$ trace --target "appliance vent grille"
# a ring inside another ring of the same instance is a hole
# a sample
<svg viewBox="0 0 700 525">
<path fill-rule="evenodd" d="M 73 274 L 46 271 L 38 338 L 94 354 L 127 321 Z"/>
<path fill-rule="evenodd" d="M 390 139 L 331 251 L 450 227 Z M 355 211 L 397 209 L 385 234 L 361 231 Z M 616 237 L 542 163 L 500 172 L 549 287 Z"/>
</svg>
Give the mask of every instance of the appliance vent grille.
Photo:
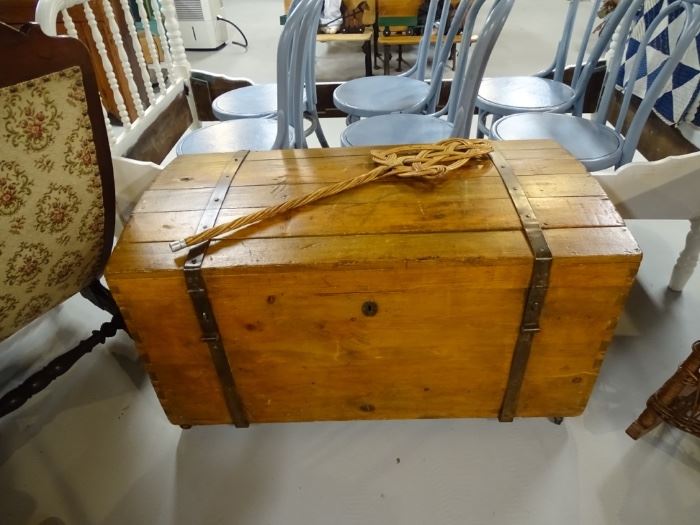
<svg viewBox="0 0 700 525">
<path fill-rule="evenodd" d="M 183 21 L 203 21 L 204 17 L 202 7 L 201 0 L 175 0 L 176 11 L 178 20 Z"/>
</svg>

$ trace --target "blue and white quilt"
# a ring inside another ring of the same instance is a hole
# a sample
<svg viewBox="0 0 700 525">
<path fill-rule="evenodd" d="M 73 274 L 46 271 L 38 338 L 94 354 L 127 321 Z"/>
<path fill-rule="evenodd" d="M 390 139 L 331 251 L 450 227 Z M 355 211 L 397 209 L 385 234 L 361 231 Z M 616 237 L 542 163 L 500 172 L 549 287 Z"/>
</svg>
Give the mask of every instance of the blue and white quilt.
<svg viewBox="0 0 700 525">
<path fill-rule="evenodd" d="M 700 127 L 700 113 L 697 102 L 700 95 L 700 35 L 697 35 L 695 42 L 687 51 L 654 106 L 655 113 L 668 124 L 673 125 L 684 121 Z M 683 26 L 685 16 L 682 11 L 672 15 L 658 27 L 652 36 L 646 49 L 646 59 L 640 69 L 633 91 L 636 96 L 643 97 L 668 57 Z M 619 87 L 631 74 L 624 69 L 631 67 L 647 27 L 663 7 L 678 0 L 647 0 L 644 4 L 644 10 L 633 25 L 632 34 L 625 52 L 623 64 L 619 72 L 617 83 Z"/>
</svg>

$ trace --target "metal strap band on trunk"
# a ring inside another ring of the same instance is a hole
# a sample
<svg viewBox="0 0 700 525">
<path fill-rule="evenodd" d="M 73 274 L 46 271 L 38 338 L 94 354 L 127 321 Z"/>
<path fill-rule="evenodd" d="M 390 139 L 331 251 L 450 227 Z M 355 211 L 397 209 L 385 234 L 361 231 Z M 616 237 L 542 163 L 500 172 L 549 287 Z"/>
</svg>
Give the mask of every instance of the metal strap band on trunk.
<svg viewBox="0 0 700 525">
<path fill-rule="evenodd" d="M 530 354 L 534 336 L 539 330 L 539 320 L 549 283 L 552 255 L 539 222 L 521 184 L 503 155 L 495 149 L 490 155 L 494 165 L 499 173 L 519 216 L 527 240 L 535 258 L 519 333 L 513 353 L 509 375 L 498 419 L 503 422 L 511 422 L 516 414 L 518 401 Z"/>
<path fill-rule="evenodd" d="M 198 318 L 202 334 L 202 340 L 208 344 L 213 363 L 221 385 L 228 410 L 233 422 L 236 427 L 248 427 L 249 423 L 242 403 L 238 393 L 233 375 L 223 344 L 216 320 L 207 292 L 202 271 L 202 265 L 209 242 L 191 248 L 188 254 L 184 269 L 187 290 Z M 197 233 L 214 226 L 229 188 L 234 177 L 246 156 L 248 152 L 238 152 L 231 161 L 224 169 L 211 195 L 208 203 L 197 227 Z"/>
</svg>

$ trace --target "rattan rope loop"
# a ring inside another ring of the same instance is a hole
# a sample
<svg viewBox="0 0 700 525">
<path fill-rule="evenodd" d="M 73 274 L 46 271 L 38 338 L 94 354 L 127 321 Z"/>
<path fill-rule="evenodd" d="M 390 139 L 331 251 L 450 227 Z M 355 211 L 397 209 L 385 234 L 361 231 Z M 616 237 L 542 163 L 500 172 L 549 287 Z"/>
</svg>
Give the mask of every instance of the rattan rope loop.
<svg viewBox="0 0 700 525">
<path fill-rule="evenodd" d="M 488 140 L 452 138 L 430 145 L 411 145 L 399 146 L 385 150 L 371 150 L 371 156 L 377 167 L 362 175 L 322 188 L 311 193 L 253 213 L 188 237 L 183 240 L 171 242 L 170 247 L 173 252 L 208 241 L 216 237 L 248 225 L 262 221 L 319 200 L 377 180 L 382 180 L 390 177 L 405 178 L 416 178 L 429 181 L 437 181 L 445 177 L 449 172 L 462 167 L 473 158 L 481 157 L 490 153 L 493 149 Z"/>
</svg>

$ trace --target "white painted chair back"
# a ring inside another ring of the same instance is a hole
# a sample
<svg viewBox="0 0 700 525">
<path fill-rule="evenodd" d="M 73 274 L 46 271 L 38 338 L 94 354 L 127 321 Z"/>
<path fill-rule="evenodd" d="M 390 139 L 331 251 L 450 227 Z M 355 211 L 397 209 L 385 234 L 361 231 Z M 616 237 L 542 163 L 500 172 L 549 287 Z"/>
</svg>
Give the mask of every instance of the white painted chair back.
<svg viewBox="0 0 700 525">
<path fill-rule="evenodd" d="M 150 9 L 146 8 L 145 0 L 134 0 L 142 26 L 142 40 L 140 40 L 128 0 L 39 0 L 36 10 L 36 19 L 45 34 L 52 36 L 57 34 L 58 23 L 62 22 L 69 36 L 80 38 L 68 9 L 78 5 L 83 10 L 93 41 L 84 42 L 87 47 L 97 51 L 116 105 L 117 118 L 121 121 L 121 126 L 112 126 L 105 110 L 105 117 L 113 157 L 125 156 L 156 118 L 167 109 L 178 94 L 186 92 L 194 126 L 199 126 L 191 88 L 189 90 L 190 70 L 176 16 L 174 0 L 150 0 Z M 129 40 L 138 64 L 139 75 L 134 75 L 125 44 Z M 107 27 L 100 27 L 93 10 L 99 3 L 107 20 Z M 121 34 L 115 9 L 120 10 L 119 19 L 123 17 L 128 34 Z M 113 63 L 109 56 L 106 43 L 118 53 L 118 63 Z M 137 117 L 130 116 L 125 100 L 131 100 Z M 126 81 L 119 83 L 116 71 L 122 74 Z M 157 35 L 151 31 L 151 22 L 155 22 Z M 149 64 L 156 79 L 152 83 Z M 148 65 L 146 56 L 151 59 Z"/>
<path fill-rule="evenodd" d="M 653 162 L 635 162 L 624 165 L 613 173 L 596 173 L 596 177 L 623 218 L 627 219 L 678 220 L 690 220 L 690 228 L 684 247 L 673 270 L 669 285 L 673 291 L 681 291 L 691 277 L 700 257 L 700 201 L 697 197 L 700 193 L 700 151 L 680 156 L 673 156 Z"/>
</svg>

